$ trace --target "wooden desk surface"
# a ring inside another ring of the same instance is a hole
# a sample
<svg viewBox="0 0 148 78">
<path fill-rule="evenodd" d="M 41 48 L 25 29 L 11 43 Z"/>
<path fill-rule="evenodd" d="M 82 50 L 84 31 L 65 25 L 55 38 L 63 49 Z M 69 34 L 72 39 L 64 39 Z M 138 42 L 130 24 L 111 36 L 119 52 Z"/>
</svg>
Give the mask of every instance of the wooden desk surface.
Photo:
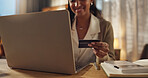
<svg viewBox="0 0 148 78">
<path fill-rule="evenodd" d="M 100 70 L 96 70 L 94 66 L 92 65 L 90 65 L 78 73 L 79 74 L 71 75 L 58 74 L 52 73 L 41 72 L 31 71 L 24 70 L 14 69 L 10 69 L 7 65 L 7 63 L 5 59 L 0 59 L 0 78 L 108 78 L 102 69 Z"/>
</svg>

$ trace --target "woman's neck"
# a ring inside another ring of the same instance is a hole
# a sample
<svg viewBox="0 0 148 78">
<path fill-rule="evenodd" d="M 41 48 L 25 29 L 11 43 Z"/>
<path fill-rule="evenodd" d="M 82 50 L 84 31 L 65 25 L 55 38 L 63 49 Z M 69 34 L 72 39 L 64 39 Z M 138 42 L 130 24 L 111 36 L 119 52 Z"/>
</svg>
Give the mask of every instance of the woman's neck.
<svg viewBox="0 0 148 78">
<path fill-rule="evenodd" d="M 88 27 L 90 23 L 90 19 L 91 15 L 90 13 L 84 16 L 80 16 L 76 17 L 77 22 L 76 23 L 77 27 Z"/>
</svg>

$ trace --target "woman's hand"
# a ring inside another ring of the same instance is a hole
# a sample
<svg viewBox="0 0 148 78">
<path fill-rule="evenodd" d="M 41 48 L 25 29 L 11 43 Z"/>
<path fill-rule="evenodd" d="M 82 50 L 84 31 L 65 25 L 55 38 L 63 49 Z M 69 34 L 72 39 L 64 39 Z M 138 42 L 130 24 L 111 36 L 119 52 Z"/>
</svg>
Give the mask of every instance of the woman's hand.
<svg viewBox="0 0 148 78">
<path fill-rule="evenodd" d="M 94 54 L 101 58 L 102 58 L 107 55 L 107 54 L 109 51 L 109 45 L 105 42 L 93 42 L 90 44 L 87 45 L 91 47 L 92 47 Z"/>
</svg>

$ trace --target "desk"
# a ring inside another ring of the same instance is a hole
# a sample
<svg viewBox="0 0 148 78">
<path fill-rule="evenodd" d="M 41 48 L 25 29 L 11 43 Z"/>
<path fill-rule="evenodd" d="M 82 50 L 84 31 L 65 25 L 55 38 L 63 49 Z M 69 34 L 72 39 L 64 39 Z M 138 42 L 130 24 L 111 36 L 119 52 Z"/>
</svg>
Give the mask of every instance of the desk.
<svg viewBox="0 0 148 78">
<path fill-rule="evenodd" d="M 7 65 L 6 59 L 0 59 L 0 78 L 108 78 L 102 69 L 100 70 L 96 70 L 94 66 L 92 64 L 88 66 L 77 74 L 73 75 L 69 75 L 59 74 L 51 73 L 41 72 L 31 71 L 16 69 L 10 69 Z"/>
</svg>

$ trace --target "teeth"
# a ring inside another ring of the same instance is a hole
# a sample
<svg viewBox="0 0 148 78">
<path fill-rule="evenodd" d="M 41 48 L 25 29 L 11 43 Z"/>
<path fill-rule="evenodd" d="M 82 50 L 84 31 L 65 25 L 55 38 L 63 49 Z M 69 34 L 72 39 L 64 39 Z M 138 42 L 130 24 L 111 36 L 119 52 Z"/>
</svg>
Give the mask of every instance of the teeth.
<svg viewBox="0 0 148 78">
<path fill-rule="evenodd" d="M 77 2 L 75 2 L 75 6 L 77 6 Z"/>
<path fill-rule="evenodd" d="M 84 10 L 82 8 L 80 9 L 76 9 L 76 12 Z"/>
<path fill-rule="evenodd" d="M 79 10 L 83 10 L 81 9 L 76 9 Z"/>
</svg>

